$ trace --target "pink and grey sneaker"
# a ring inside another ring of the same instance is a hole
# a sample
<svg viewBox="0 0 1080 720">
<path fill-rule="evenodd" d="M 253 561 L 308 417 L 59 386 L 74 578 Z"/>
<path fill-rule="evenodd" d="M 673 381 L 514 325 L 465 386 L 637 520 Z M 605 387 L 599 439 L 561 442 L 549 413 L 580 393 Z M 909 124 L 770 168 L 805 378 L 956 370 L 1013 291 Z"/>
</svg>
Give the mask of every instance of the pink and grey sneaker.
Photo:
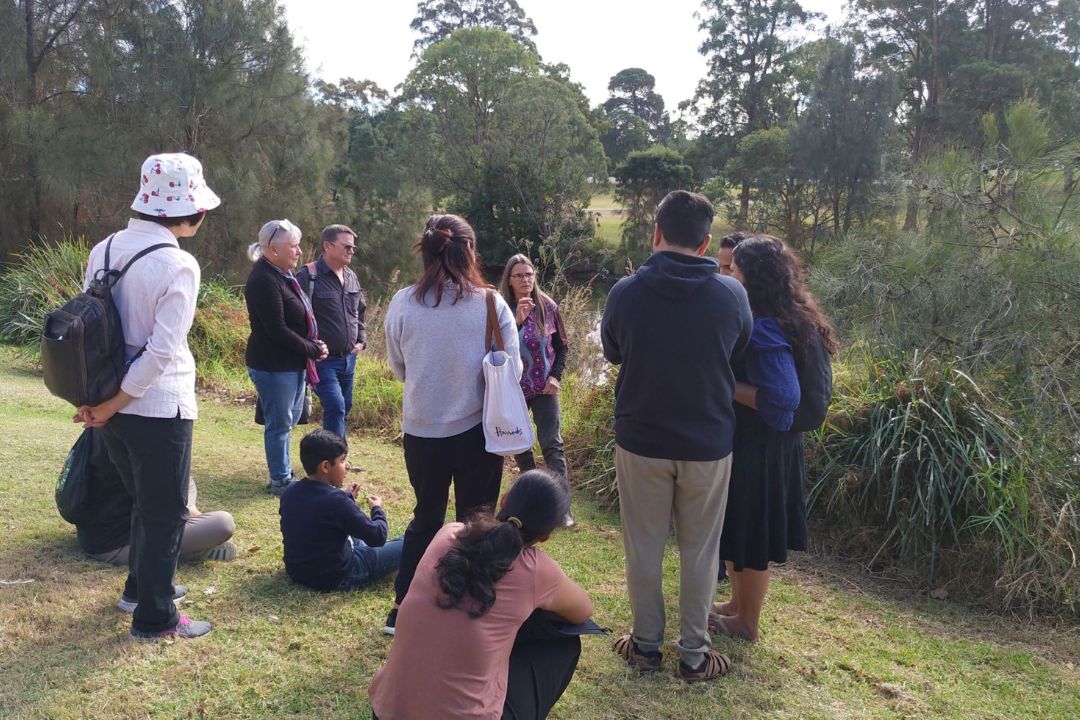
<svg viewBox="0 0 1080 720">
<path fill-rule="evenodd" d="M 156 632 L 148 632 L 131 629 L 130 633 L 132 637 L 141 640 L 152 641 L 160 639 L 169 639 L 173 638 L 192 639 L 204 636 L 210 633 L 211 627 L 210 622 L 194 620 L 185 615 L 181 615 L 178 624 L 172 629 Z"/>
</svg>

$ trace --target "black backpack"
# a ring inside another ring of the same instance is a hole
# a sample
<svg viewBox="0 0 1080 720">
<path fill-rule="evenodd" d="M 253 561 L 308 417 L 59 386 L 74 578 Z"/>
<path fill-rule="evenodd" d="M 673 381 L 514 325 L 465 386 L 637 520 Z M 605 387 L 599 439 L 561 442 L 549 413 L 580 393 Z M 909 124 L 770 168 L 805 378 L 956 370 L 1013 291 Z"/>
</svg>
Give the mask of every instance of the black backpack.
<svg viewBox="0 0 1080 720">
<path fill-rule="evenodd" d="M 109 254 L 113 235 L 106 242 L 104 267 L 96 272 L 89 288 L 46 316 L 42 332 L 40 349 L 45 385 L 52 394 L 76 406 L 96 405 L 116 395 L 129 365 L 145 351 L 145 344 L 130 362 L 125 359 L 125 344 L 120 316 L 112 297 L 112 289 L 133 263 L 150 252 L 173 246 L 168 243 L 156 244 L 141 250 L 120 270 L 109 269 Z"/>
<path fill-rule="evenodd" d="M 796 361 L 796 369 L 800 387 L 800 403 L 794 414 L 794 419 L 790 430 L 794 432 L 810 432 L 819 428 L 825 421 L 832 393 L 832 375 L 831 358 L 820 339 L 816 338 L 808 350 L 805 358 Z"/>
<path fill-rule="evenodd" d="M 82 521 L 88 511 L 90 502 L 90 480 L 92 456 L 94 452 L 94 429 L 88 428 L 83 431 L 69 452 L 57 481 L 55 489 L 55 502 L 60 515 L 69 523 L 76 524 Z"/>
</svg>

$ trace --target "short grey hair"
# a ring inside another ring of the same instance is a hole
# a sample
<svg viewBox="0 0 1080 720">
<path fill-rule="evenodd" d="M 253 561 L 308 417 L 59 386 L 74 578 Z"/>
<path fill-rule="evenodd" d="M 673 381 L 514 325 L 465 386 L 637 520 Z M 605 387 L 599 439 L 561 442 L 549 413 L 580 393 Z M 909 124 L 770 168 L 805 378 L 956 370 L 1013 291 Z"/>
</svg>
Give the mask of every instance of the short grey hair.
<svg viewBox="0 0 1080 720">
<path fill-rule="evenodd" d="M 272 220 L 266 223 L 260 228 L 257 241 L 248 247 L 248 256 L 253 262 L 258 260 L 266 251 L 271 242 L 278 243 L 294 239 L 300 241 L 302 234 L 301 229 L 286 219 Z"/>
</svg>

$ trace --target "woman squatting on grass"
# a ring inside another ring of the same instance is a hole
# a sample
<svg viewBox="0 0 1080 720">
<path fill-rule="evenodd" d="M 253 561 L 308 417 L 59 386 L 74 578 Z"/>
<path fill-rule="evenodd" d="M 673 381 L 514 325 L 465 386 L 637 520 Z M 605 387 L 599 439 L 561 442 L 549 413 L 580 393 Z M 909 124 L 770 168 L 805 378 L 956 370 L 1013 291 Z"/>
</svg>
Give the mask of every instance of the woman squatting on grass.
<svg viewBox="0 0 1080 720">
<path fill-rule="evenodd" d="M 562 525 L 570 502 L 564 483 L 550 472 L 535 469 L 522 474 L 502 500 L 497 516 L 484 509 L 464 523 L 450 523 L 440 530 L 427 548 L 400 609 L 395 639 L 385 666 L 374 676 L 369 692 L 375 717 L 387 720 L 443 717 L 544 719 L 571 681 L 580 655 L 580 639 L 575 636 L 541 640 L 518 639 L 518 631 L 537 609 L 550 611 L 569 623 L 584 623 L 592 614 L 592 602 L 585 590 L 568 578 L 558 564 L 537 546 Z"/>
</svg>

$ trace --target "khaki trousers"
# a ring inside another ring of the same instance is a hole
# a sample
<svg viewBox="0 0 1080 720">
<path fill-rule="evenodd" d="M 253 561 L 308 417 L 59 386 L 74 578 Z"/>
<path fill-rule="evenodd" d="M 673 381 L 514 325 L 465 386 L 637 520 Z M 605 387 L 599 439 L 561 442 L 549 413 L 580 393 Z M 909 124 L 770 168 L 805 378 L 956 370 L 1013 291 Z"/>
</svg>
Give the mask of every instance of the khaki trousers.
<svg viewBox="0 0 1080 720">
<path fill-rule="evenodd" d="M 235 523 L 231 514 L 225 511 L 211 511 L 191 515 L 185 524 L 179 551 L 179 559 L 198 559 L 200 555 L 230 539 L 235 531 Z M 128 565 L 129 545 L 124 546 L 104 553 L 88 554 L 90 558 L 115 565 Z"/>
<path fill-rule="evenodd" d="M 707 623 L 715 589 L 719 563 L 718 551 L 727 499 L 732 455 L 716 461 L 700 462 L 648 458 L 634 454 L 616 445 L 615 460 L 625 555 L 627 583 L 633 618 L 632 638 L 643 651 L 659 650 L 663 643 L 665 624 L 665 607 L 662 580 L 662 565 L 666 543 L 673 522 L 680 559 L 680 638 L 676 645 L 684 662 L 693 667 L 699 665 L 711 643 Z"/>
</svg>

